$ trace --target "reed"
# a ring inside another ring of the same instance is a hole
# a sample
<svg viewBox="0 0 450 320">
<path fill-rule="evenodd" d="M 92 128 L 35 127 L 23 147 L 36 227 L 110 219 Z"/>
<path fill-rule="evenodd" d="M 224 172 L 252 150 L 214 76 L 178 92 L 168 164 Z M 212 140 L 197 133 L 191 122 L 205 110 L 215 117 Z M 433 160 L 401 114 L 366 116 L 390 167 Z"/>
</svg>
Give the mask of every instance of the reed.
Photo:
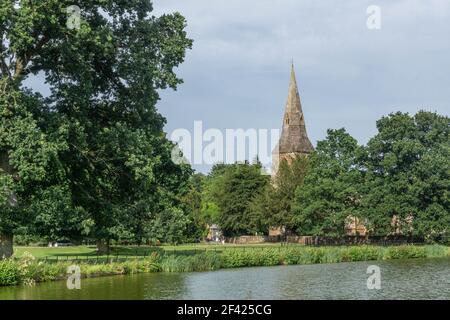
<svg viewBox="0 0 450 320">
<path fill-rule="evenodd" d="M 110 275 L 118 275 L 157 272 L 185 272 L 210 271 L 227 268 L 305 264 L 312 264 L 400 259 L 450 257 L 450 247 L 438 245 L 422 246 L 404 245 L 391 247 L 371 246 L 327 247 L 255 247 L 226 249 L 222 251 L 207 251 L 190 255 L 161 255 L 155 252 L 144 259 L 133 259 L 120 262 L 109 262 L 97 263 L 81 262 L 77 263 L 81 270 L 81 277 L 94 277 Z M 20 284 L 29 284 L 66 278 L 68 267 L 75 263 L 66 261 L 55 263 L 36 260 L 31 254 L 25 254 L 19 259 L 0 260 L 0 286 L 8 286 Z"/>
</svg>

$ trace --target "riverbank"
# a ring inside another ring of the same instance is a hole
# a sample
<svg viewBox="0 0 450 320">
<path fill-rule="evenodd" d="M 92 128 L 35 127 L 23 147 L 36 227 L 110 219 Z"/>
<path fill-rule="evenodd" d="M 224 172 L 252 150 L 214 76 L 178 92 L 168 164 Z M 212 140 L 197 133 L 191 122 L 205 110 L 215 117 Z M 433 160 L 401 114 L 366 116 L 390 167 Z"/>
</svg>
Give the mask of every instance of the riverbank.
<svg viewBox="0 0 450 320">
<path fill-rule="evenodd" d="M 111 275 L 118 275 L 157 272 L 181 272 L 210 271 L 229 268 L 305 264 L 313 264 L 347 262 L 419 258 L 450 257 L 450 247 L 437 245 L 416 246 L 412 245 L 386 247 L 376 246 L 323 247 L 289 247 L 231 248 L 220 252 L 212 251 L 207 251 L 190 255 L 168 255 L 155 252 L 142 259 L 135 259 L 119 262 L 98 263 L 83 261 L 47 262 L 37 259 L 30 254 L 24 254 L 21 258 L 0 261 L 0 286 L 9 286 L 21 284 L 27 284 L 31 285 L 38 282 L 66 279 L 68 266 L 76 264 L 80 267 L 82 277 L 95 277 Z"/>
</svg>

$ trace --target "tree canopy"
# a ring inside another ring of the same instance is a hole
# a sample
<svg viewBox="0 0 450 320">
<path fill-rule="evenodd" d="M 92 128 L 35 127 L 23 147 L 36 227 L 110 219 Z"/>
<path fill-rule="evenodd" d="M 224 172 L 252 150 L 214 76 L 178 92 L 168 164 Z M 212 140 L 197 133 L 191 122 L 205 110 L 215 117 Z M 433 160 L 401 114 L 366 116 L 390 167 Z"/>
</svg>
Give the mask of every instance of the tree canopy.
<svg viewBox="0 0 450 320">
<path fill-rule="evenodd" d="M 177 87 L 182 81 L 174 74 L 174 68 L 183 62 L 186 50 L 193 44 L 185 33 L 186 20 L 178 13 L 156 17 L 151 15 L 152 3 L 146 0 L 116 1 L 86 1 L 78 3 L 81 17 L 79 28 L 69 28 L 67 24 L 67 8 L 74 3 L 68 1 L 45 0 L 36 2 L 1 1 L 0 8 L 1 121 L 0 134 L 2 208 L 0 216 L 0 232 L 10 237 L 28 214 L 35 214 L 36 230 L 53 237 L 70 234 L 83 233 L 104 242 L 114 239 L 131 239 L 138 241 L 153 237 L 145 233 L 168 212 L 179 214 L 180 196 L 186 191 L 191 169 L 185 165 L 176 165 L 171 160 L 172 143 L 166 138 L 163 129 L 165 119 L 157 112 L 155 105 L 159 99 L 158 90 Z M 42 77 L 50 88 L 51 96 L 45 97 L 24 87 L 24 80 L 31 76 Z"/>
<path fill-rule="evenodd" d="M 338 130 L 328 130 L 328 134 L 325 140 L 318 142 L 316 150 L 310 160 L 310 168 L 303 184 L 297 188 L 294 202 L 295 222 L 298 233 L 304 235 L 317 235 L 340 236 L 344 234 L 346 221 L 349 216 L 359 216 L 360 208 L 362 176 L 361 167 L 358 162 L 358 158 L 361 151 L 356 140 L 349 135 L 343 128 Z"/>
<path fill-rule="evenodd" d="M 449 156 L 450 140 L 449 136 L 450 122 L 448 117 L 429 112 L 422 111 L 413 116 L 399 112 L 380 119 L 377 123 L 378 132 L 367 144 L 365 162 L 367 171 L 366 176 L 365 195 L 362 201 L 370 229 L 376 234 L 388 234 L 400 229 L 404 233 L 438 239 L 444 236 L 449 237 L 450 216 L 449 187 L 450 163 Z"/>
<path fill-rule="evenodd" d="M 260 163 L 251 164 L 245 163 L 237 163 L 226 165 L 216 165 L 212 171 L 212 178 L 208 185 L 210 189 L 209 198 L 209 205 L 216 206 L 218 212 L 215 218 L 215 222 L 219 224 L 225 236 L 234 236 L 246 234 L 253 234 L 259 231 L 257 228 L 259 221 L 252 214 L 250 209 L 252 201 L 262 192 L 269 181 L 269 177 L 261 174 L 262 167 Z"/>
<path fill-rule="evenodd" d="M 450 234 L 450 122 L 448 116 L 422 111 L 413 116 L 399 111 L 377 120 L 377 134 L 363 147 L 344 129 L 332 130 L 309 157 L 298 157 L 282 162 L 275 177 L 263 176 L 260 163 L 216 164 L 208 175 L 195 174 L 189 165 L 174 163 L 171 158 L 175 145 L 167 139 L 163 129 L 166 121 L 156 108 L 160 90 L 177 88 L 182 82 L 175 72 L 194 42 L 186 34 L 186 20 L 178 13 L 153 16 L 151 0 L 99 0 L 79 1 L 79 25 L 71 25 L 68 9 L 74 2 L 55 0 L 28 1 L 2 0 L 0 8 L 0 258 L 12 255 L 13 235 L 31 235 L 47 240 L 66 238 L 73 240 L 96 240 L 99 250 L 107 250 L 109 242 L 138 243 L 201 241 L 205 237 L 208 225 L 218 224 L 226 236 L 267 233 L 269 227 L 282 226 L 300 235 L 339 236 L 346 235 L 348 218 L 352 217 L 363 223 L 369 235 L 407 235 L 423 237 L 429 241 L 448 241 Z M 30 79 L 38 80 L 49 89 L 49 94 L 26 85 Z"/>
</svg>

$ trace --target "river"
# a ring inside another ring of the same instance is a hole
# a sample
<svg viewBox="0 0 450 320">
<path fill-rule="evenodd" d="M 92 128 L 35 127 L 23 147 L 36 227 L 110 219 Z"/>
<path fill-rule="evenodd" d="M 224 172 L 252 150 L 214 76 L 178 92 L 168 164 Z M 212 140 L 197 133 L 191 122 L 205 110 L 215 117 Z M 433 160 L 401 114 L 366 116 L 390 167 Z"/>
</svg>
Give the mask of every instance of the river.
<svg viewBox="0 0 450 320">
<path fill-rule="evenodd" d="M 233 269 L 208 272 L 186 273 L 157 273 L 81 279 L 81 290 L 68 290 L 65 281 L 59 281 L 44 283 L 33 286 L 0 287 L 0 299 L 142 299 L 450 299 L 450 259 L 444 259 L 418 259 L 329 264 L 266 267 Z M 381 288 L 369 290 L 367 286 L 367 280 L 370 275 L 365 272 L 370 265 L 380 266 L 381 276 Z"/>
</svg>

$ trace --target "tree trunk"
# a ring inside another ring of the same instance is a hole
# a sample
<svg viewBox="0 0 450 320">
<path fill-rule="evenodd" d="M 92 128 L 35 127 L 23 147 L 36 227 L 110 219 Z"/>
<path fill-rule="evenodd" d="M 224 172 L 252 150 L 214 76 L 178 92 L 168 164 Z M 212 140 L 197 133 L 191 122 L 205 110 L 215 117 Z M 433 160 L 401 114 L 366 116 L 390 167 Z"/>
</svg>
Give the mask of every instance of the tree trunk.
<svg viewBox="0 0 450 320">
<path fill-rule="evenodd" d="M 11 257 L 13 253 L 13 235 L 5 234 L 0 234 L 0 260 L 3 259 Z"/>
<path fill-rule="evenodd" d="M 103 239 L 99 239 L 96 241 L 97 249 L 97 253 L 100 254 L 105 254 L 109 253 L 109 241 L 110 240 L 106 241 Z"/>
<path fill-rule="evenodd" d="M 13 235 L 6 233 L 0 233 L 0 260 L 11 257 L 13 253 Z M 4 152 L 0 152 L 0 169 L 7 174 L 13 175 L 14 171 L 12 167 L 10 166 L 9 161 L 9 157 L 7 152 L 3 151 Z M 17 204 L 17 198 L 14 192 L 10 191 L 9 193 L 7 202 L 10 207 L 15 207 Z"/>
</svg>

